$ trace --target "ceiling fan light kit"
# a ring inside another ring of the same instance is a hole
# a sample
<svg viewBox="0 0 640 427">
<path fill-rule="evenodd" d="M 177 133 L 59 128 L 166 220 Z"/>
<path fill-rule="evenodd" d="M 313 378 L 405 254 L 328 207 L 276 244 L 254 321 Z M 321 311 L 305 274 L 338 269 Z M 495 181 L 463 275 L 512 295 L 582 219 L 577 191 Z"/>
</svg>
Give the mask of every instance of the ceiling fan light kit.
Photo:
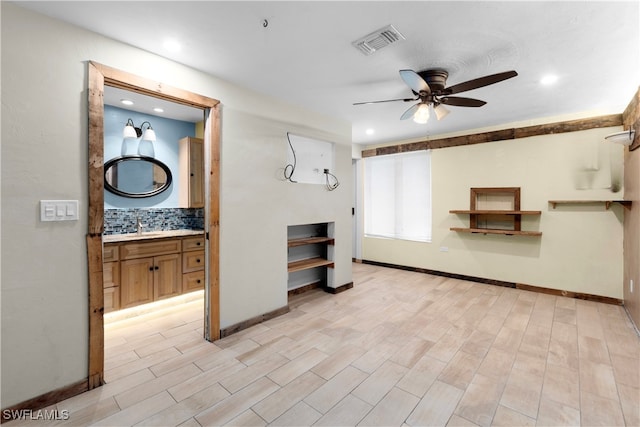
<svg viewBox="0 0 640 427">
<path fill-rule="evenodd" d="M 395 99 L 355 103 L 354 105 L 359 105 L 386 102 L 403 101 L 403 102 L 420 101 L 403 113 L 399 119 L 404 120 L 411 118 L 417 123 L 426 124 L 429 118 L 429 109 L 432 107 L 438 121 L 450 113 L 442 104 L 464 107 L 481 107 L 487 103 L 481 100 L 450 95 L 483 87 L 503 81 L 518 75 L 516 71 L 508 71 L 485 76 L 447 87 L 446 83 L 448 76 L 448 71 L 440 69 L 432 69 L 419 72 L 411 70 L 399 70 L 400 77 L 413 92 L 414 98 Z"/>
</svg>

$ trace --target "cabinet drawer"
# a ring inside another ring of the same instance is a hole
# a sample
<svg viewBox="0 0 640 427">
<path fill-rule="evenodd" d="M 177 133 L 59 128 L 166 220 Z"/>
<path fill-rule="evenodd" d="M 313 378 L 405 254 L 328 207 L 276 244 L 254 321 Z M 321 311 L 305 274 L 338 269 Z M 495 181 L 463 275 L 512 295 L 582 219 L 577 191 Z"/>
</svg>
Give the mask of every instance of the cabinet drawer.
<svg viewBox="0 0 640 427">
<path fill-rule="evenodd" d="M 205 260 L 204 255 L 204 250 L 187 252 L 182 254 L 182 262 L 183 260 L 182 268 L 182 272 L 185 273 L 196 271 L 204 269 Z"/>
<path fill-rule="evenodd" d="M 182 241 L 182 250 L 185 251 L 200 250 L 204 249 L 204 236 L 198 236 L 200 237 L 196 237 L 184 238 Z"/>
<path fill-rule="evenodd" d="M 119 247 L 116 245 L 105 244 L 103 248 L 103 262 L 108 262 L 117 261 L 119 258 Z"/>
<path fill-rule="evenodd" d="M 202 271 L 197 271 L 183 274 L 182 285 L 182 293 L 204 289 L 204 270 L 200 270 Z"/>
<path fill-rule="evenodd" d="M 145 242 L 129 243 L 121 245 L 121 259 L 131 259 L 152 256 L 175 253 L 181 252 L 181 239 L 164 239 L 159 241 Z"/>
</svg>

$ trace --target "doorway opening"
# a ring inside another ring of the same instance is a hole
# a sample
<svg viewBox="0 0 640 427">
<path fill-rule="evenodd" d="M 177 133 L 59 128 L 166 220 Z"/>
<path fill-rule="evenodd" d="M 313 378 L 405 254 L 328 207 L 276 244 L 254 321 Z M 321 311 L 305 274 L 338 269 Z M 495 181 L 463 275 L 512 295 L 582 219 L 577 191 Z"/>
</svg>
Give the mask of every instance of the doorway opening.
<svg viewBox="0 0 640 427">
<path fill-rule="evenodd" d="M 204 175 L 203 233 L 202 238 L 204 260 L 204 339 L 211 341 L 218 339 L 220 334 L 219 307 L 219 202 L 220 122 L 219 101 L 118 70 L 91 61 L 88 65 L 89 135 L 89 145 L 88 149 L 89 167 L 88 175 L 89 193 L 87 247 L 89 274 L 89 389 L 102 385 L 104 381 L 104 312 L 105 302 L 103 265 L 105 253 L 103 253 L 104 213 L 105 202 L 104 197 L 105 180 L 104 167 L 105 162 L 104 149 L 105 87 L 117 89 L 199 109 L 203 112 L 203 139 Z"/>
</svg>

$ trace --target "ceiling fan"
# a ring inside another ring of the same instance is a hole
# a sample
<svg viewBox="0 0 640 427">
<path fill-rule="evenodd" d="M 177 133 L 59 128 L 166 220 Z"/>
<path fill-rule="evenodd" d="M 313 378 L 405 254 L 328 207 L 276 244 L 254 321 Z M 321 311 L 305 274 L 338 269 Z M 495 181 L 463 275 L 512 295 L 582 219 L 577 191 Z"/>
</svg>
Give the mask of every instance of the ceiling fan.
<svg viewBox="0 0 640 427">
<path fill-rule="evenodd" d="M 450 95 L 475 89 L 500 82 L 518 75 L 516 71 L 509 71 L 485 76 L 447 87 L 446 82 L 449 72 L 439 69 L 432 69 L 419 72 L 408 70 L 399 70 L 400 75 L 403 80 L 412 91 L 415 97 L 411 98 L 394 99 L 354 103 L 353 105 L 360 105 L 377 103 L 401 101 L 405 102 L 420 101 L 403 113 L 400 119 L 405 120 L 411 118 L 418 123 L 426 123 L 429 117 L 429 110 L 431 106 L 438 120 L 443 118 L 450 112 L 443 105 L 467 107 L 479 107 L 485 105 L 485 101 L 471 98 L 459 97 Z"/>
</svg>

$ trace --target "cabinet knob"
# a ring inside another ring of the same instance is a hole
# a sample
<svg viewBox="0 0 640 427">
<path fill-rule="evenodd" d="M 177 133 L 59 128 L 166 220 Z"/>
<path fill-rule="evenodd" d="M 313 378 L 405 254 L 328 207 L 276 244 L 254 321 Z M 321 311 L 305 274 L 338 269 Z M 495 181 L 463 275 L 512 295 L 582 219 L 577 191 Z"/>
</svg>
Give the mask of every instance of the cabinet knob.
<svg viewBox="0 0 640 427">
<path fill-rule="evenodd" d="M 149 271 L 153 271 L 154 269 L 154 268 L 152 265 L 150 268 L 149 266 Z"/>
<path fill-rule="evenodd" d="M 159 267 L 157 266 L 154 267 L 155 270 L 159 270 Z"/>
<path fill-rule="evenodd" d="M 200 259 L 196 259 L 196 262 L 199 263 L 200 263 Z"/>
<path fill-rule="evenodd" d="M 198 284 L 202 282 L 201 281 L 199 278 L 197 281 Z"/>
<path fill-rule="evenodd" d="M 197 242 L 197 246 L 200 246 L 201 244 L 201 242 Z"/>
</svg>

